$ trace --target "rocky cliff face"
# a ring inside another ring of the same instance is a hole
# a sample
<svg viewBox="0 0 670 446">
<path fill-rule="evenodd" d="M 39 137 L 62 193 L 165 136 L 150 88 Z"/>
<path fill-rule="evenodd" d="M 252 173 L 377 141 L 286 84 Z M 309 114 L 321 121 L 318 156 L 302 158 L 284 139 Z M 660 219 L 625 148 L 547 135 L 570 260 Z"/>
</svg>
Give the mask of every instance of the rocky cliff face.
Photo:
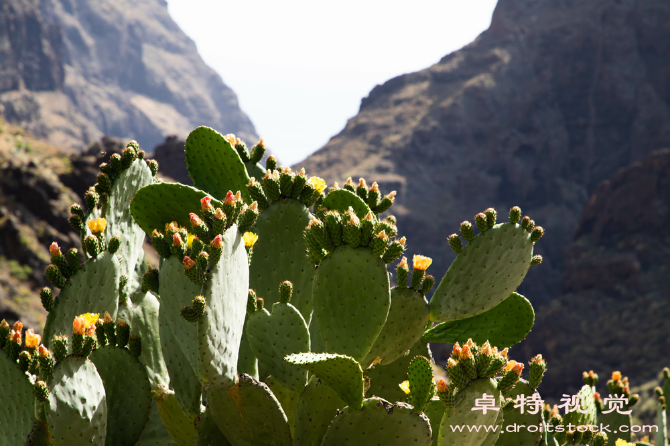
<svg viewBox="0 0 670 446">
<path fill-rule="evenodd" d="M 668 327 L 670 319 L 670 228 L 667 223 L 670 218 L 670 149 L 653 153 L 642 162 L 623 169 L 597 187 L 583 211 L 574 238 L 565 252 L 565 268 L 562 282 L 563 294 L 538 312 L 535 328 L 529 340 L 531 350 L 542 351 L 550 364 L 545 381 L 547 388 L 543 390 L 558 395 L 579 388 L 581 371 L 593 369 L 606 376 L 613 370 L 621 370 L 638 384 L 655 378 L 659 370 L 667 365 L 670 342 Z"/>
<path fill-rule="evenodd" d="M 546 258 L 542 266 L 531 271 L 521 290 L 536 304 L 546 303 L 560 294 L 565 254 L 587 200 L 598 184 L 616 171 L 670 143 L 670 64 L 666 58 L 670 51 L 670 3 L 660 0 L 639 1 L 499 0 L 490 28 L 470 44 L 427 69 L 398 77 L 375 88 L 361 103 L 360 112 L 320 150 L 296 166 L 321 174 L 331 182 L 361 176 L 380 183 L 383 192 L 399 190 L 395 208 L 402 233 L 408 235 L 410 253 L 420 253 L 434 257 L 433 274 L 446 269 L 453 257 L 445 238 L 457 230 L 460 222 L 493 205 L 504 215 L 511 206 L 518 205 L 547 231 L 537 250 Z"/>
<path fill-rule="evenodd" d="M 100 0 L 0 0 L 0 116 L 29 130 L 59 147 L 81 149 L 105 135 L 136 139 L 149 150 L 162 141 L 168 133 L 183 136 L 198 125 L 208 125 L 226 132 L 233 132 L 248 140 L 256 139 L 255 131 L 249 119 L 240 109 L 235 95 L 212 69 L 206 66 L 198 54 L 195 45 L 177 26 L 168 14 L 166 1 L 160 0 Z"/>
</svg>

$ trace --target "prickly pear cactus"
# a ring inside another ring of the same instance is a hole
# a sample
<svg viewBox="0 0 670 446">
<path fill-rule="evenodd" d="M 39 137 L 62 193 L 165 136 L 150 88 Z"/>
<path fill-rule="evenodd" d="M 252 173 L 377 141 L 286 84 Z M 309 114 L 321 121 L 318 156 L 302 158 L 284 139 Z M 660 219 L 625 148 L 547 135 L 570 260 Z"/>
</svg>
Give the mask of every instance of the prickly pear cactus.
<svg viewBox="0 0 670 446">
<path fill-rule="evenodd" d="M 0 406 L 0 419 L 2 423 L 0 427 L 0 444 L 10 445 L 15 444 L 21 444 L 31 431 L 34 421 L 34 404 L 33 389 L 28 379 L 19 367 L 15 360 L 10 359 L 7 351 L 0 351 L 0 395 L 3 402 Z"/>
<path fill-rule="evenodd" d="M 523 281 L 533 258 L 533 245 L 544 234 L 541 227 L 531 227 L 526 224 L 519 224 L 520 209 L 514 207 L 510 214 L 510 223 L 495 224 L 495 219 L 478 227 L 481 232 L 475 236 L 472 224 L 466 221 L 461 224 L 461 231 L 468 244 L 464 248 L 459 235 L 453 233 L 449 238 L 450 245 L 458 255 L 441 281 L 432 297 L 430 305 L 431 320 L 441 322 L 455 321 L 479 315 L 493 308 L 511 295 Z"/>
</svg>

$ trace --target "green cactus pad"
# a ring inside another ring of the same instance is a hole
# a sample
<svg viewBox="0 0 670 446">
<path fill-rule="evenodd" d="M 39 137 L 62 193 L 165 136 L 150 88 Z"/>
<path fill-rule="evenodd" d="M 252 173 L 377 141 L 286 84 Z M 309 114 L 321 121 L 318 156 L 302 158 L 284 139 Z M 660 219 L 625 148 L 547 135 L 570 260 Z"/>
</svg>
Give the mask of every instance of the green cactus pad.
<svg viewBox="0 0 670 446">
<path fill-rule="evenodd" d="M 244 163 L 245 168 L 249 177 L 250 178 L 254 178 L 259 181 L 264 177 L 266 173 L 266 169 L 259 163 L 254 163 L 250 161 Z"/>
<path fill-rule="evenodd" d="M 326 352 L 326 349 L 322 339 L 316 318 L 312 316 L 309 327 L 310 337 L 310 350 L 314 353 L 322 353 Z"/>
<path fill-rule="evenodd" d="M 476 236 L 458 255 L 441 281 L 433 295 L 430 304 L 431 321 L 446 322 L 469 318 L 492 309 L 509 296 L 522 282 L 528 270 L 533 252 L 533 244 L 530 234 L 518 224 L 505 223 L 499 224 Z"/>
<path fill-rule="evenodd" d="M 532 304 L 523 296 L 515 292 L 493 308 L 476 316 L 464 319 L 442 323 L 425 331 L 421 339 L 425 342 L 465 343 L 469 338 L 480 345 L 488 340 L 491 345 L 502 349 L 513 345 L 523 340 L 531 330 L 534 323 L 535 315 Z"/>
<path fill-rule="evenodd" d="M 358 361 L 362 361 L 370 350 L 386 321 L 390 305 L 389 277 L 383 261 L 366 248 L 353 248 L 343 244 L 327 256 L 317 269 L 313 287 L 314 303 L 314 315 L 317 319 L 321 335 L 327 351 L 351 356 Z"/>
<path fill-rule="evenodd" d="M 44 405 L 45 413 L 50 432 L 56 445 L 65 446 L 84 444 L 105 444 L 107 425 L 107 410 L 105 388 L 94 364 L 84 357 L 69 356 L 56 365 L 52 376 L 48 383 L 50 391 L 49 399 Z"/>
<path fill-rule="evenodd" d="M 121 267 L 122 273 L 131 278 L 130 289 L 137 289 L 141 280 L 141 275 L 134 274 L 137 266 L 143 262 L 144 258 L 143 244 L 145 235 L 132 218 L 130 210 L 131 201 L 136 192 L 146 186 L 152 184 L 153 176 L 145 161 L 137 159 L 127 170 L 122 171 L 115 180 L 110 195 L 109 203 L 101 210 L 107 221 L 107 227 L 106 232 L 108 241 L 112 236 L 121 236 L 121 245 L 116 253 L 122 256 L 124 261 Z"/>
<path fill-rule="evenodd" d="M 616 440 L 620 438 L 626 441 L 630 442 L 631 440 L 630 426 L 632 425 L 632 418 L 631 414 L 622 414 L 615 410 L 615 411 L 608 413 L 597 413 L 597 420 L 598 424 L 602 423 L 603 425 L 618 426 L 623 426 L 625 425 L 629 427 L 629 432 L 620 431 L 615 435 L 609 435 L 606 446 L 615 446 Z"/>
<path fill-rule="evenodd" d="M 294 444 L 304 446 L 319 446 L 331 422 L 334 418 L 339 410 L 344 408 L 346 404 L 333 389 L 324 383 L 315 376 L 311 376 L 308 385 L 300 396 L 296 410 L 293 435 L 294 437 Z"/>
<path fill-rule="evenodd" d="M 203 388 L 191 365 L 176 339 L 175 335 L 167 323 L 162 320 L 160 322 L 160 340 L 166 366 L 169 373 L 170 381 L 170 387 L 174 390 L 175 396 L 179 404 L 181 409 L 190 419 L 194 419 L 200 413 Z"/>
<path fill-rule="evenodd" d="M 17 363 L 9 358 L 6 351 L 0 350 L 0 392 L 0 423 L 0 444 L 7 445 L 22 444 L 32 429 L 35 420 L 34 407 L 33 387 L 26 376 L 20 369 Z"/>
<path fill-rule="evenodd" d="M 150 385 L 144 366 L 124 348 L 109 345 L 95 350 L 89 357 L 94 364 L 103 382 L 106 396 L 107 410 L 107 432 L 105 446 L 117 445 L 121 446 L 135 444 L 140 438 L 149 417 L 152 402 Z"/>
<path fill-rule="evenodd" d="M 363 373 L 359 363 L 349 356 L 333 354 L 300 353 L 291 355 L 286 357 L 286 361 L 291 364 L 299 365 L 314 374 L 322 381 L 335 390 L 342 399 L 350 406 L 355 409 L 360 409 L 363 401 L 364 386 Z"/>
<path fill-rule="evenodd" d="M 212 388 L 208 395 L 208 405 L 215 421 L 219 428 L 232 445 L 239 446 L 259 443 L 268 446 L 288 446 L 292 443 L 290 430 L 286 416 L 279 402 L 269 388 L 263 383 L 255 380 L 247 375 L 241 375 L 237 384 L 230 388 Z"/>
<path fill-rule="evenodd" d="M 220 261 L 211 268 L 211 279 L 206 282 L 203 293 L 207 300 L 207 307 L 204 314 L 197 322 L 198 334 L 199 355 L 206 377 L 210 384 L 223 388 L 233 387 L 237 374 L 237 362 L 246 313 L 249 284 L 248 259 L 243 239 L 236 225 L 232 225 L 223 236 L 223 250 Z"/>
<path fill-rule="evenodd" d="M 386 322 L 375 342 L 362 364 L 369 365 L 377 358 L 381 358 L 380 364 L 387 365 L 404 355 L 420 339 L 429 320 L 429 306 L 424 296 L 412 289 L 395 287 L 391 291 L 391 305 Z"/>
<path fill-rule="evenodd" d="M 369 369 L 364 373 L 370 378 L 370 389 L 365 393 L 369 396 L 376 396 L 391 401 L 407 401 L 407 395 L 400 389 L 399 384 L 407 379 L 407 373 L 409 365 L 412 359 L 417 356 L 432 357 L 431 353 L 427 344 L 419 341 L 412 347 L 407 355 L 401 357 L 392 363 L 387 365 L 383 365 L 379 364 Z"/>
<path fill-rule="evenodd" d="M 297 366 L 284 361 L 285 357 L 293 353 L 310 352 L 310 344 L 308 328 L 301 314 L 292 304 L 278 302 L 272 305 L 272 315 L 264 308 L 249 315 L 247 330 L 249 346 L 264 368 L 285 387 L 294 392 L 301 393 L 307 383 L 307 371 Z"/>
<path fill-rule="evenodd" d="M 196 432 L 195 431 L 194 420 L 183 413 L 173 391 L 166 391 L 155 400 L 157 404 L 160 417 L 167 431 L 174 441 L 180 446 L 193 446 L 195 441 Z"/>
<path fill-rule="evenodd" d="M 121 273 L 119 262 L 116 256 L 108 252 L 104 252 L 96 258 L 89 260 L 76 274 L 72 276 L 66 285 L 60 292 L 53 311 L 48 314 L 44 330 L 43 338 L 47 347 L 51 349 L 53 336 L 61 334 L 71 335 L 73 322 L 76 316 L 86 313 L 99 313 L 101 317 L 107 310 L 114 319 L 117 313 L 119 293 L 119 280 Z"/>
<path fill-rule="evenodd" d="M 152 390 L 158 390 L 169 386 L 170 380 L 168 372 L 161 347 L 159 321 L 160 302 L 152 292 L 138 292 L 132 297 L 133 307 L 131 322 L 131 335 L 136 335 L 140 337 L 142 344 L 142 352 L 138 359 L 145 367 Z"/>
<path fill-rule="evenodd" d="M 332 422 L 323 439 L 322 446 L 363 445 L 405 446 L 410 445 L 431 446 L 431 429 L 428 418 L 423 414 L 416 414 L 409 405 L 402 403 L 391 404 L 383 399 L 374 398 L 366 399 L 361 411 L 354 411 L 350 407 L 339 413 Z"/>
<path fill-rule="evenodd" d="M 530 410 L 535 411 L 537 408 L 525 406 L 522 414 L 520 408 L 516 408 L 504 414 L 503 430 L 504 434 L 499 436 L 494 446 L 515 446 L 529 444 L 539 445 L 543 433 L 538 430 L 530 433 L 528 429 L 518 429 L 518 432 L 508 433 L 507 427 L 515 424 L 518 426 L 544 426 L 542 414 L 543 408 L 541 404 L 536 414 L 527 413 Z M 536 394 L 539 398 L 538 392 L 530 387 L 525 379 L 520 379 L 511 391 L 508 397 L 515 400 L 521 395 L 529 398 Z"/>
<path fill-rule="evenodd" d="M 294 287 L 291 302 L 300 312 L 309 324 L 312 312 L 312 286 L 315 270 L 305 253 L 307 247 L 304 232 L 310 220 L 309 210 L 300 201 L 293 199 L 283 199 L 273 203 L 259 215 L 251 231 L 258 235 L 258 239 L 253 248 L 253 253 L 249 267 L 250 287 L 265 300 L 265 306 L 269 309 L 271 304 L 280 301 L 278 287 L 281 282 L 288 280 L 292 282 Z"/>
<path fill-rule="evenodd" d="M 172 438 L 163 424 L 158 409 L 156 402 L 154 401 L 151 405 L 151 409 L 149 419 L 139 441 L 135 446 L 177 446 L 177 444 Z"/>
<path fill-rule="evenodd" d="M 594 424 L 596 420 L 596 407 L 595 400 L 593 396 L 594 391 L 592 387 L 588 385 L 584 385 L 581 389 L 578 394 L 580 398 L 582 411 L 586 411 L 586 413 L 582 413 L 581 411 L 575 410 L 568 413 L 563 416 L 563 423 L 566 427 L 570 423 L 577 426 L 582 425 Z"/>
<path fill-rule="evenodd" d="M 369 206 L 357 195 L 345 189 L 338 189 L 334 190 L 331 190 L 326 196 L 322 204 L 322 206 L 329 210 L 335 210 L 343 213 L 347 211 L 349 207 L 352 207 L 355 213 L 359 219 L 363 219 L 370 211 Z"/>
<path fill-rule="evenodd" d="M 200 414 L 195 422 L 196 433 L 195 446 L 230 446 L 230 442 L 226 438 L 215 423 L 213 418 L 209 409 L 207 409 Z"/>
<path fill-rule="evenodd" d="M 445 410 L 445 406 L 439 399 L 435 398 L 428 403 L 424 412 L 428 418 L 432 431 L 433 440 L 432 438 L 432 446 L 437 446 L 439 426 Z"/>
<path fill-rule="evenodd" d="M 667 446 L 668 442 L 667 431 L 668 433 L 667 416 L 666 411 L 661 404 L 657 404 L 657 409 L 656 426 L 659 428 L 655 435 L 655 440 L 654 444 L 657 446 Z"/>
<path fill-rule="evenodd" d="M 504 420 L 504 411 L 500 410 L 496 419 L 495 428 L 489 433 L 484 441 L 480 446 L 494 446 L 500 437 L 500 435 Z M 555 445 L 551 444 L 545 445 L 541 443 L 539 446 L 558 446 L 557 444 Z"/>
<path fill-rule="evenodd" d="M 433 379 L 432 367 L 429 359 L 421 356 L 413 358 L 408 369 L 408 379 L 411 392 L 409 396 L 416 412 L 420 413 L 424 411 L 425 407 L 433 396 L 435 389 L 435 385 Z"/>
<path fill-rule="evenodd" d="M 490 379 L 477 379 L 471 383 L 464 389 L 457 393 L 455 407 L 446 409 L 440 425 L 438 446 L 480 446 L 489 434 L 484 428 L 480 428 L 479 432 L 469 432 L 467 426 L 495 426 L 499 411 L 488 409 L 486 414 L 481 411 L 472 411 L 476 405 L 475 400 L 482 398 L 484 393 L 494 398 L 494 408 L 500 408 L 500 393 L 497 389 L 495 381 Z M 466 426 L 462 431 L 457 430 L 462 426 Z"/>
<path fill-rule="evenodd" d="M 235 193 L 240 190 L 246 203 L 251 203 L 246 186 L 250 179 L 244 164 L 235 148 L 218 132 L 208 127 L 200 126 L 191 132 L 187 138 L 185 145 L 185 156 L 188 172 L 196 187 L 209 193 L 214 197 L 222 200 L 229 190 Z"/>
<path fill-rule="evenodd" d="M 137 192 L 131 202 L 130 211 L 135 221 L 147 234 L 151 234 L 154 229 L 164 230 L 166 224 L 175 221 L 181 226 L 191 228 L 189 213 L 194 213 L 203 218 L 200 201 L 204 197 L 209 196 L 204 192 L 195 188 L 177 183 L 158 183 L 144 187 Z M 222 203 L 212 198 L 211 204 L 215 207 L 223 207 Z"/>
<path fill-rule="evenodd" d="M 291 433 L 293 436 L 294 429 L 295 415 L 300 395 L 299 394 L 284 387 L 278 380 L 271 376 L 265 380 L 265 381 L 279 402 L 285 414 L 286 414 Z"/>
<path fill-rule="evenodd" d="M 205 373 L 199 357 L 198 325 L 187 321 L 181 315 L 182 306 L 190 305 L 194 297 L 201 294 L 201 286 L 194 283 L 184 275 L 184 267 L 177 256 L 172 256 L 161 263 L 159 282 L 160 286 L 159 293 L 161 297 L 160 314 L 160 324 L 167 324 L 182 352 L 190 364 L 197 377 L 204 383 L 205 379 Z"/>
<path fill-rule="evenodd" d="M 245 373 L 251 376 L 255 379 L 259 380 L 258 361 L 254 355 L 249 345 L 247 331 L 248 315 L 247 315 L 240 344 L 240 350 L 239 348 L 237 369 L 239 374 Z"/>
</svg>

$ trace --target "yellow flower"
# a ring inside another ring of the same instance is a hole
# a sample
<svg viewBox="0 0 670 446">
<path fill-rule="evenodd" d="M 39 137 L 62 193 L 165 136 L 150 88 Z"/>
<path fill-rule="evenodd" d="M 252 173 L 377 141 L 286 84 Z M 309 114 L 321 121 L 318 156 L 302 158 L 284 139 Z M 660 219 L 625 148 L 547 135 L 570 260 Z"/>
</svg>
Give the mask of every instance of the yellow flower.
<svg viewBox="0 0 670 446">
<path fill-rule="evenodd" d="M 28 329 L 25 333 L 25 347 L 28 348 L 34 348 L 38 347 L 41 341 L 41 337 L 39 334 L 35 334 L 33 329 Z"/>
<path fill-rule="evenodd" d="M 612 373 L 612 380 L 614 381 L 618 381 L 620 380 L 622 376 L 620 371 L 616 371 Z"/>
<path fill-rule="evenodd" d="M 623 439 L 617 439 L 615 445 L 616 446 L 634 446 L 634 444 L 632 443 L 630 443 Z"/>
<path fill-rule="evenodd" d="M 84 321 L 84 329 L 88 328 L 90 325 L 96 323 L 99 318 L 99 313 L 91 314 L 93 313 L 84 313 L 86 314 L 79 315 L 78 318 L 82 318 Z"/>
<path fill-rule="evenodd" d="M 326 188 L 326 181 L 319 177 L 313 176 L 308 181 L 308 183 L 312 185 L 319 194 L 323 192 Z"/>
<path fill-rule="evenodd" d="M 245 247 L 253 247 L 256 242 L 258 239 L 258 235 L 254 233 L 250 232 L 246 232 L 243 236 L 244 244 L 245 242 Z"/>
<path fill-rule="evenodd" d="M 187 234 L 187 247 L 189 250 L 192 246 L 193 240 L 195 239 L 195 235 L 188 233 L 190 234 Z"/>
<path fill-rule="evenodd" d="M 399 384 L 400 389 L 406 394 L 410 394 L 410 385 L 408 380 L 406 380 Z"/>
<path fill-rule="evenodd" d="M 420 255 L 414 255 L 413 258 L 413 269 L 418 270 L 425 271 L 432 263 L 432 259 L 428 257 Z"/>
<path fill-rule="evenodd" d="M 104 232 L 106 228 L 107 224 L 106 219 L 102 218 L 97 218 L 99 219 L 93 219 L 88 221 L 87 223 L 90 229 L 93 234 L 98 234 Z"/>
</svg>

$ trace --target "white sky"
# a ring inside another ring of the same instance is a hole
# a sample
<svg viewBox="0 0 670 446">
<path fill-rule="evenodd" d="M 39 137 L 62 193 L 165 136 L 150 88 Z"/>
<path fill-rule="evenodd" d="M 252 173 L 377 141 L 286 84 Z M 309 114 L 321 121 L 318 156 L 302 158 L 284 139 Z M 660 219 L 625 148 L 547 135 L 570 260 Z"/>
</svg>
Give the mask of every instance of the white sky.
<svg viewBox="0 0 670 446">
<path fill-rule="evenodd" d="M 323 145 L 343 128 L 347 120 L 357 113 L 362 99 L 374 86 L 401 74 L 420 70 L 438 62 L 440 58 L 472 41 L 489 26 L 496 0 L 416 0 L 410 1 L 380 0 L 341 0 L 334 2 L 311 0 L 168 0 L 169 12 L 184 32 L 196 42 L 200 55 L 237 94 L 242 109 L 249 115 L 259 134 L 283 164 L 291 165 L 303 159 Z M 225 134 L 228 129 L 216 129 Z"/>
</svg>

